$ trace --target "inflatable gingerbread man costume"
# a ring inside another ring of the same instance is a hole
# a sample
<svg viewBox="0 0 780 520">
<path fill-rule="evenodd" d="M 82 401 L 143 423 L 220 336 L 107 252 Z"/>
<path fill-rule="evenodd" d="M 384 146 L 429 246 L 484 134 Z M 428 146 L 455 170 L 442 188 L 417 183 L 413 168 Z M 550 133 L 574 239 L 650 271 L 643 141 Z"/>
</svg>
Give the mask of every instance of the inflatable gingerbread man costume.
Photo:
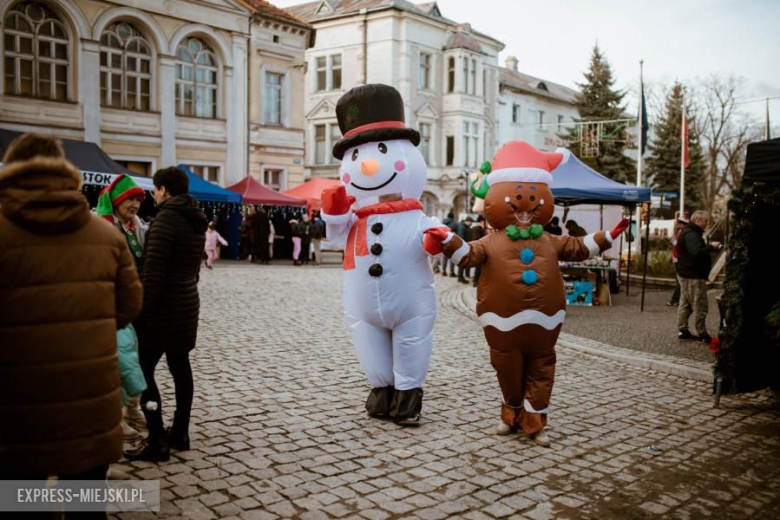
<svg viewBox="0 0 780 520">
<path fill-rule="evenodd" d="M 520 427 L 540 445 L 549 446 L 549 440 L 544 431 L 553 385 L 556 361 L 555 346 L 565 314 L 565 292 L 557 261 L 582 261 L 611 247 L 612 241 L 627 228 L 628 220 L 621 222 L 611 233 L 600 231 L 581 238 L 553 236 L 543 231 L 543 225 L 550 221 L 553 213 L 553 197 L 549 187 L 554 169 L 569 157 L 567 149 L 545 154 L 525 142 L 511 141 L 500 148 L 493 161 L 491 170 L 479 189 L 472 185 L 474 195 L 485 200 L 485 215 L 488 222 L 497 231 L 477 241 L 466 243 L 452 233 L 436 228 L 426 232 L 426 249 L 433 250 L 432 241 L 442 248 L 444 253 L 461 267 L 483 266 L 477 293 L 477 313 L 490 349 L 490 356 L 503 396 L 499 434 L 507 434 Z"/>
</svg>

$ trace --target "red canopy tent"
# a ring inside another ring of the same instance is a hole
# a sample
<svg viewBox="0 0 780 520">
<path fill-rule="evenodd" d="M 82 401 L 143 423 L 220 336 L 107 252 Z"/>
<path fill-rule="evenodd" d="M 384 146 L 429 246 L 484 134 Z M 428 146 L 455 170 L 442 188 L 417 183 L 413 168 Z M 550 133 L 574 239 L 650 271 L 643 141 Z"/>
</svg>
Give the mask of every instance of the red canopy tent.
<svg viewBox="0 0 780 520">
<path fill-rule="evenodd" d="M 307 202 L 304 198 L 299 198 L 275 191 L 262 185 L 251 176 L 247 176 L 245 179 L 225 189 L 242 195 L 244 204 L 270 205 L 273 206 L 306 206 Z"/>
<path fill-rule="evenodd" d="M 328 179 L 319 177 L 315 177 L 310 180 L 294 188 L 293 188 L 282 193 L 295 197 L 306 199 L 309 211 L 321 209 L 321 192 L 328 187 L 340 185 L 340 181 L 336 179 Z"/>
</svg>

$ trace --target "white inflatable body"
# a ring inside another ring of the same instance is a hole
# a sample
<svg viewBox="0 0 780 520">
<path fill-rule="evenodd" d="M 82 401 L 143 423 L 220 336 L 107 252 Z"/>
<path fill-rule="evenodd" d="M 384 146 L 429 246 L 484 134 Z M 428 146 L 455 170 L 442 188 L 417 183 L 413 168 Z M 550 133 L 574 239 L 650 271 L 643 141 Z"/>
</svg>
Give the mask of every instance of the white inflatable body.
<svg viewBox="0 0 780 520">
<path fill-rule="evenodd" d="M 354 268 L 344 270 L 343 304 L 359 360 L 372 388 L 393 387 L 396 391 L 421 388 L 426 376 L 433 343 L 433 329 L 436 317 L 436 297 L 430 260 L 422 245 L 424 230 L 442 225 L 418 209 L 368 215 L 364 229 L 368 253 L 360 257 L 354 246 L 360 239 L 347 240 L 351 229 L 359 220 L 353 211 L 379 204 L 379 197 L 397 194 L 406 201 L 418 201 L 424 188 L 427 176 L 424 160 L 415 146 L 407 140 L 391 140 L 383 142 L 369 142 L 350 149 L 344 154 L 341 169 L 341 182 L 356 201 L 346 215 L 323 215 L 330 241 L 345 246 L 345 257 L 354 256 Z"/>
</svg>

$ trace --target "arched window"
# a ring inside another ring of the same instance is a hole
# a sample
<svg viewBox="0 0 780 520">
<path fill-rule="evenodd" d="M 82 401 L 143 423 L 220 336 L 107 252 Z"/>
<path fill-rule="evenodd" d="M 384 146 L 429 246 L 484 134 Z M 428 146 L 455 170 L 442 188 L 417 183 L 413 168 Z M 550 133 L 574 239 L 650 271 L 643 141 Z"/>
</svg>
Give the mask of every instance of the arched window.
<svg viewBox="0 0 780 520">
<path fill-rule="evenodd" d="M 124 22 L 118 22 L 109 26 L 103 33 L 101 37 L 100 62 L 101 102 L 102 106 L 147 111 L 151 110 L 152 54 L 150 45 L 140 32 L 131 24 Z"/>
<path fill-rule="evenodd" d="M 195 37 L 184 39 L 177 47 L 176 64 L 176 111 L 179 115 L 209 118 L 215 118 L 217 114 L 218 76 L 219 69 L 218 62 L 214 53 L 204 41 Z"/>
<path fill-rule="evenodd" d="M 68 100 L 69 64 L 69 39 L 64 25 L 53 11 L 39 2 L 22 2 L 15 5 L 6 16 L 4 28 L 5 52 L 5 93 L 8 94 L 58 100 Z"/>
</svg>

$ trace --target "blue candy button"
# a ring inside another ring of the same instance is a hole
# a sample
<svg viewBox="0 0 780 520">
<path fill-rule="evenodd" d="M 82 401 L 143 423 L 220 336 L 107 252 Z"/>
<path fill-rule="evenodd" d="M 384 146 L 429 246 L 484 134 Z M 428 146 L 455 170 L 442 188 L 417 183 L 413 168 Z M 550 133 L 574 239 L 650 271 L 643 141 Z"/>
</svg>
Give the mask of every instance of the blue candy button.
<svg viewBox="0 0 780 520">
<path fill-rule="evenodd" d="M 538 273 L 534 270 L 529 270 L 522 273 L 522 281 L 526 284 L 530 285 L 536 283 L 538 280 Z"/>
<path fill-rule="evenodd" d="M 524 248 L 520 253 L 520 258 L 523 263 L 527 265 L 531 263 L 533 260 L 535 256 L 534 252 L 530 249 L 528 248 Z"/>
</svg>

